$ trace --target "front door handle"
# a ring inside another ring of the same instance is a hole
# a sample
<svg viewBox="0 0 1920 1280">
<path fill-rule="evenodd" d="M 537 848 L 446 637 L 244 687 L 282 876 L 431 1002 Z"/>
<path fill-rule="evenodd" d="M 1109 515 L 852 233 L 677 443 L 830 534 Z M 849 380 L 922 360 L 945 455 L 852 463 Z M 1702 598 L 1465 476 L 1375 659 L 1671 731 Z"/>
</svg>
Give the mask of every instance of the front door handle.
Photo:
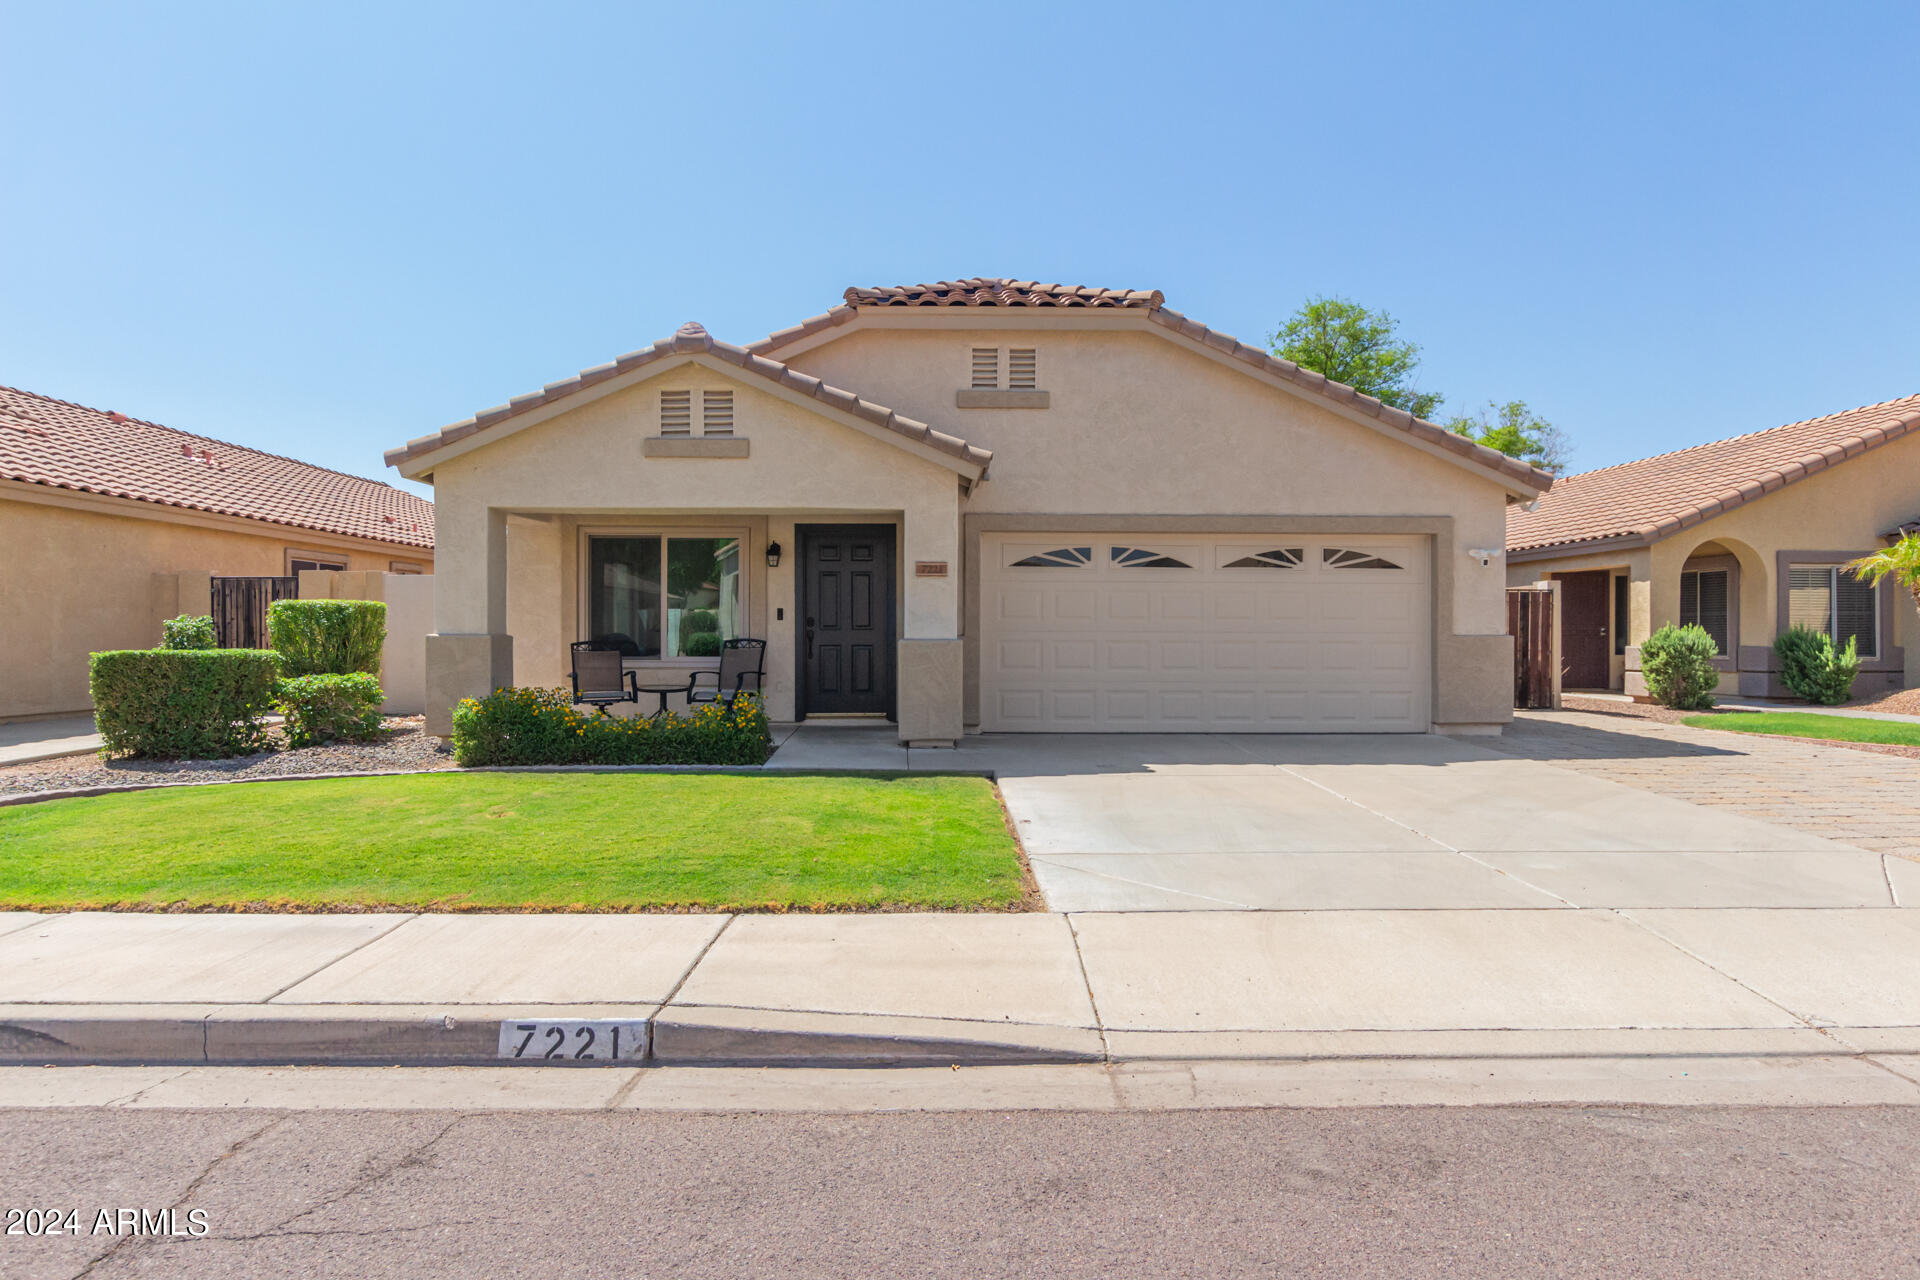
<svg viewBox="0 0 1920 1280">
<path fill-rule="evenodd" d="M 815 630 L 815 623 L 813 617 L 807 617 L 805 623 L 806 658 L 811 659 L 813 655 L 813 646 Z"/>
</svg>

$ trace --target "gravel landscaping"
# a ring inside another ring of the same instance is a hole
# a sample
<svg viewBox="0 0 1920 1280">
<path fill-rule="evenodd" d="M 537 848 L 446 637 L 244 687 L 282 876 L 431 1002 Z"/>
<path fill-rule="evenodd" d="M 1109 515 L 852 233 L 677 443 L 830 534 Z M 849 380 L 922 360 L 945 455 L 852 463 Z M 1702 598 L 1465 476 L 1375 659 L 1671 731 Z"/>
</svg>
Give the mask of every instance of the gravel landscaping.
<svg viewBox="0 0 1920 1280">
<path fill-rule="evenodd" d="M 381 739 L 367 743 L 341 743 L 298 750 L 277 750 L 221 760 L 167 761 L 136 759 L 108 761 L 89 755 L 0 767 L 0 797 L 34 792 L 130 784 L 184 784 L 346 772 L 375 771 L 423 772 L 455 768 L 450 745 L 424 734 L 422 717 L 386 718 Z M 281 740 L 277 725 L 268 732 L 277 745 Z"/>
</svg>

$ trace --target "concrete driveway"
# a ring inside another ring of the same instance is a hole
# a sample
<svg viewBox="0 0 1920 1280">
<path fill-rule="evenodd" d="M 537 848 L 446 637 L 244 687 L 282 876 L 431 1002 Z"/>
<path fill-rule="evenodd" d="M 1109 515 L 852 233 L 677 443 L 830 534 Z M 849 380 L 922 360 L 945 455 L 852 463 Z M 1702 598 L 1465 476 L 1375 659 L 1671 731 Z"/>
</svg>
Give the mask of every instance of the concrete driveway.
<svg viewBox="0 0 1920 1280">
<path fill-rule="evenodd" d="M 1879 854 L 1792 829 L 1438 736 L 993 735 L 965 740 L 948 765 L 993 771 L 1050 907 L 1055 911 L 1342 910 L 1534 908 L 1881 907 L 1896 905 Z"/>
</svg>

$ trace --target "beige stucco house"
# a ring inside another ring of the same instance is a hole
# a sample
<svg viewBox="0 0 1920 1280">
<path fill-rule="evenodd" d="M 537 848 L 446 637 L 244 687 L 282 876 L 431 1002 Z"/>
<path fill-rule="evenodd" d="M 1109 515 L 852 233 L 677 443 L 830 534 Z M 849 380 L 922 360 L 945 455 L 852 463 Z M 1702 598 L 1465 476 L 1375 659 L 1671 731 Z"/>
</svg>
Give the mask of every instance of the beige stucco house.
<svg viewBox="0 0 1920 1280">
<path fill-rule="evenodd" d="M 619 646 L 646 683 L 681 681 L 700 664 L 687 614 L 712 612 L 726 634 L 764 638 L 773 717 L 889 716 L 909 743 L 951 743 L 968 731 L 1495 731 L 1511 717 L 1511 640 L 1504 634 L 1502 546 L 1508 505 L 1537 497 L 1550 477 L 1169 311 L 1161 294 L 978 279 L 847 292 L 842 306 L 743 348 L 715 340 L 700 325 L 388 453 L 404 476 L 433 482 L 438 521 L 437 634 L 428 637 L 429 731 L 447 732 L 452 702 L 506 684 L 565 685 L 575 641 Z"/>
<path fill-rule="evenodd" d="M 1644 697 L 1637 648 L 1650 633 L 1669 623 L 1703 625 L 1719 642 L 1722 695 L 1786 697 L 1771 644 L 1778 633 L 1795 622 L 1824 630 L 1840 643 L 1853 636 L 1863 661 L 1855 692 L 1868 693 L 1920 683 L 1920 625 L 1910 595 L 1890 578 L 1873 588 L 1847 574 L 1841 565 L 1885 546 L 1920 513 L 1920 399 L 1919 395 L 1774 428 L 1559 480 L 1533 509 L 1511 508 L 1507 516 L 1508 575 L 1513 586 L 1551 576 L 1561 582 L 1563 681 L 1566 688 L 1613 689 Z"/>
<path fill-rule="evenodd" d="M 155 646 L 166 617 L 209 613 L 215 578 L 292 577 L 304 571 L 342 570 L 359 575 L 363 592 L 368 574 L 431 574 L 434 541 L 432 504 L 399 488 L 144 421 L 0 386 L 0 662 L 0 720 L 90 711 L 87 655 L 98 650 Z"/>
</svg>

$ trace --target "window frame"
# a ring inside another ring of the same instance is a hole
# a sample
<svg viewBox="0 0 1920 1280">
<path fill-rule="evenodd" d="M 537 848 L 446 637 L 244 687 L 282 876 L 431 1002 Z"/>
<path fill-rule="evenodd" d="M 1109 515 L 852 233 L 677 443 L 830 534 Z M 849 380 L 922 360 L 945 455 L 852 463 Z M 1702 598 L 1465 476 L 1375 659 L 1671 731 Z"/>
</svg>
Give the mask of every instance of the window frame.
<svg viewBox="0 0 1920 1280">
<path fill-rule="evenodd" d="M 345 572 L 350 568 L 350 558 L 344 553 L 328 553 L 293 547 L 286 547 L 283 556 L 284 576 L 292 577 L 303 571 L 318 571 Z M 314 561 L 309 570 L 298 570 L 293 567 L 296 561 Z"/>
<path fill-rule="evenodd" d="M 1856 651 L 1863 664 L 1880 660 L 1884 643 L 1884 608 L 1881 591 L 1876 587 L 1865 583 L 1855 575 L 1847 572 L 1841 563 L 1799 560 L 1788 562 L 1781 584 L 1786 606 L 1782 622 L 1783 629 L 1791 625 L 1792 574 L 1796 571 L 1812 571 L 1824 573 L 1827 579 L 1828 603 L 1825 633 L 1838 650 L 1844 644 L 1839 634 L 1840 582 L 1844 576 L 1867 588 L 1872 603 L 1873 615 L 1870 630 L 1872 653 L 1858 647 Z"/>
<path fill-rule="evenodd" d="M 1718 641 L 1717 658 L 1731 657 L 1735 649 L 1734 632 L 1734 617 L 1737 610 L 1737 602 L 1734 596 L 1735 576 L 1732 568 L 1715 566 L 1709 567 L 1683 568 L 1680 574 L 1680 606 L 1677 617 L 1680 626 L 1697 625 L 1711 634 L 1711 630 L 1705 627 L 1700 601 L 1702 579 L 1717 575 L 1724 579 L 1723 598 L 1722 636 Z M 1694 616 L 1690 623 L 1687 617 L 1687 581 L 1690 577 L 1694 580 Z"/>
<path fill-rule="evenodd" d="M 740 548 L 738 617 L 743 627 L 742 635 L 751 635 L 752 566 L 756 548 L 750 525 L 701 524 L 679 525 L 650 523 L 642 525 L 582 525 L 578 530 L 576 549 L 576 606 L 572 629 L 576 642 L 591 639 L 593 581 L 591 544 L 594 539 L 659 538 L 663 589 L 669 540 L 733 539 Z M 666 654 L 667 608 L 660 608 L 660 655 L 653 657 L 623 657 L 624 666 L 635 669 L 717 667 L 719 658 Z"/>
</svg>

